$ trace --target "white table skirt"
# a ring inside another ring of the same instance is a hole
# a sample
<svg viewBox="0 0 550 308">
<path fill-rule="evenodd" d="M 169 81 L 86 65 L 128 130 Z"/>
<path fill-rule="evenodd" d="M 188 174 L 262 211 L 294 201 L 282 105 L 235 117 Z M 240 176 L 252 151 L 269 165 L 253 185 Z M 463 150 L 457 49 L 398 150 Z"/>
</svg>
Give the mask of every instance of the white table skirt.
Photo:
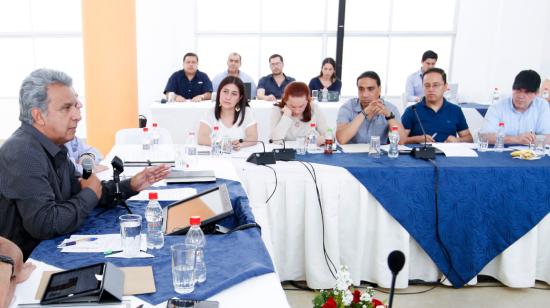
<svg viewBox="0 0 550 308">
<path fill-rule="evenodd" d="M 341 264 L 349 266 L 353 282 L 366 281 L 374 282 L 384 287 L 390 287 L 391 274 L 387 268 L 387 257 L 390 252 L 397 249 L 405 253 L 407 261 L 397 280 L 397 288 L 405 288 L 412 279 L 435 281 L 441 277 L 441 273 L 426 253 L 408 233 L 349 172 L 342 168 L 314 164 L 317 176 L 323 208 L 325 231 L 325 243 L 328 254 L 337 267 Z M 335 283 L 323 258 L 321 217 L 314 184 L 304 166 L 297 162 L 279 162 L 273 166 L 277 172 L 278 184 L 275 194 L 266 206 L 265 201 L 274 189 L 275 179 L 271 169 L 242 162 L 236 165 L 247 191 L 254 212 L 263 212 L 267 218 L 262 230 L 268 229 L 271 253 L 281 280 L 306 280 L 311 288 L 331 288 Z M 496 278 L 509 287 L 532 287 L 536 280 L 550 282 L 550 214 L 542 222 L 487 265 L 480 273 Z M 475 284 L 474 278 L 470 283 Z"/>
</svg>

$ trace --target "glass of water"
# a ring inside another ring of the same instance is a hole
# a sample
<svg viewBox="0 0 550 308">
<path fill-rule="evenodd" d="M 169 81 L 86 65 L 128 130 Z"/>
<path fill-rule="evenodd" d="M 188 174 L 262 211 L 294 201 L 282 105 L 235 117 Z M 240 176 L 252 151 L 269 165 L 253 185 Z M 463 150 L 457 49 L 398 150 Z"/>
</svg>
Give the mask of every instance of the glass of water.
<svg viewBox="0 0 550 308">
<path fill-rule="evenodd" d="M 122 242 L 122 249 L 124 254 L 129 257 L 133 257 L 138 256 L 140 252 L 141 242 L 141 228 L 142 216 L 135 214 L 127 214 L 119 216 L 121 238 Z"/>
<path fill-rule="evenodd" d="M 307 140 L 306 136 L 296 136 L 296 154 L 301 155 L 305 155 L 306 153 L 307 145 L 306 140 Z"/>
<path fill-rule="evenodd" d="M 174 290 L 180 294 L 185 294 L 193 292 L 195 283 L 194 272 L 195 267 L 196 249 L 195 245 L 186 244 L 180 243 L 182 244 L 175 244 L 171 246 L 172 262 L 172 271 Z"/>
<path fill-rule="evenodd" d="M 478 135 L 478 150 L 479 152 L 483 152 L 487 151 L 488 147 L 488 133 L 478 132 L 477 137 Z"/>
<path fill-rule="evenodd" d="M 311 96 L 312 94 L 312 98 L 314 101 L 318 101 L 319 91 L 320 90 L 312 90 Z"/>
<path fill-rule="evenodd" d="M 232 141 L 230 137 L 229 136 L 226 136 L 222 137 L 222 154 L 231 154 L 232 150 Z"/>
<path fill-rule="evenodd" d="M 543 156 L 545 155 L 545 136 L 543 135 L 536 135 L 534 152 L 538 155 Z"/>
<path fill-rule="evenodd" d="M 369 151 L 369 156 L 376 158 L 379 158 L 380 156 L 380 136 L 371 136 L 371 139 Z"/>
</svg>

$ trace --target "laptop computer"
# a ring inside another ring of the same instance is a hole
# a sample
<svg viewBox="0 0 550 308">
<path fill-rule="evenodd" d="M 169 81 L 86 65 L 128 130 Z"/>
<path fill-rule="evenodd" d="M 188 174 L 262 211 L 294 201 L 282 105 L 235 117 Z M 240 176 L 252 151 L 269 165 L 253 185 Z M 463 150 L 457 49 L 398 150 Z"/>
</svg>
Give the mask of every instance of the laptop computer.
<svg viewBox="0 0 550 308">
<path fill-rule="evenodd" d="M 251 83 L 249 82 L 244 82 L 245 94 L 248 102 L 250 102 L 252 98 L 252 97 L 251 88 L 252 90 Z"/>
<path fill-rule="evenodd" d="M 216 178 L 214 170 L 171 170 L 170 174 L 169 174 L 165 180 L 167 184 L 174 183 L 189 183 L 216 182 Z"/>
</svg>

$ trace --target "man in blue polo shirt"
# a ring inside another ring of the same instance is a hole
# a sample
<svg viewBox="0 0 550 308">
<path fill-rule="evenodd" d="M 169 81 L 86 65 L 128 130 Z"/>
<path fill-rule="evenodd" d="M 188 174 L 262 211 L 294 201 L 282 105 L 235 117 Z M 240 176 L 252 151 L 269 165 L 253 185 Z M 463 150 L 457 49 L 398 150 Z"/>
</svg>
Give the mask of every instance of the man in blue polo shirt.
<svg viewBox="0 0 550 308">
<path fill-rule="evenodd" d="M 275 101 L 281 98 L 285 88 L 287 84 L 295 80 L 294 78 L 287 76 L 283 73 L 284 64 L 282 55 L 277 54 L 273 54 L 269 59 L 270 67 L 272 74 L 262 77 L 259 81 L 257 89 L 257 94 L 256 96 L 258 100 Z"/>
<path fill-rule="evenodd" d="M 447 88 L 446 75 L 442 69 L 438 68 L 432 68 L 423 73 L 423 78 L 424 98 L 417 104 L 406 109 L 402 117 L 402 121 L 407 137 L 404 143 L 423 143 L 425 139 L 429 142 L 472 142 L 472 137 L 470 132 L 464 115 L 460 107 L 447 101 L 443 95 Z M 422 134 L 421 126 L 414 112 L 413 107 L 415 107 L 427 135 Z"/>
<path fill-rule="evenodd" d="M 482 131 L 492 133 L 488 138 L 489 143 L 495 144 L 496 134 L 500 122 L 504 122 L 505 132 L 504 144 L 531 144 L 535 142 L 535 135 L 545 135 L 547 141 L 550 139 L 550 108 L 548 103 L 542 98 L 537 96 L 541 79 L 538 73 L 532 70 L 523 70 L 515 78 L 513 86 L 512 96 L 503 99 L 489 108 L 485 117 L 485 123 Z"/>
<path fill-rule="evenodd" d="M 422 78 L 423 74 L 429 69 L 435 67 L 438 59 L 438 54 L 431 50 L 427 50 L 422 56 L 421 63 L 421 69 L 413 73 L 407 78 L 406 85 L 405 95 L 408 102 L 419 102 L 422 98 L 424 96 L 424 92 Z"/>
<path fill-rule="evenodd" d="M 198 56 L 194 53 L 191 52 L 184 55 L 183 60 L 183 69 L 172 74 L 165 88 L 164 93 L 169 101 L 172 92 L 176 102 L 182 102 L 186 100 L 190 100 L 196 102 L 204 100 L 208 100 L 211 98 L 212 84 L 207 74 L 203 73 L 198 70 Z"/>
<path fill-rule="evenodd" d="M 399 121 L 400 117 L 398 109 L 390 102 L 381 99 L 381 83 L 380 78 L 376 72 L 372 71 L 366 71 L 357 78 L 358 97 L 350 99 L 338 109 L 336 136 L 337 140 L 340 144 L 355 143 L 369 143 L 372 136 L 379 136 L 382 144 L 386 144 L 388 140 L 388 134 L 390 127 L 397 126 L 400 136 L 400 144 L 405 138 L 403 127 Z"/>
</svg>

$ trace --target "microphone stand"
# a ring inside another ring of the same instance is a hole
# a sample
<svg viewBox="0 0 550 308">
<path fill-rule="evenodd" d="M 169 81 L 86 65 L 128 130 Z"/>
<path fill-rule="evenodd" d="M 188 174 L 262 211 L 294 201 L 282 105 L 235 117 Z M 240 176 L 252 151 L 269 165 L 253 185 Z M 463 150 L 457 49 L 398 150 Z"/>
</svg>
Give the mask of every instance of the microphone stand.
<svg viewBox="0 0 550 308">
<path fill-rule="evenodd" d="M 421 147 L 414 147 L 410 153 L 411 156 L 418 159 L 422 159 L 426 160 L 435 159 L 435 148 L 428 146 L 427 141 L 426 131 L 425 131 L 420 118 L 418 114 L 416 109 L 416 104 L 411 107 L 419 124 L 421 129 L 424 136 L 424 145 Z"/>
<path fill-rule="evenodd" d="M 269 143 L 273 143 L 276 141 L 282 141 L 283 145 L 283 149 L 273 149 L 273 152 L 276 160 L 285 161 L 291 161 L 295 160 L 296 150 L 291 148 L 286 149 L 286 144 L 284 139 L 275 140 L 271 139 L 270 138 Z"/>
<path fill-rule="evenodd" d="M 263 147 L 263 152 L 259 152 L 253 153 L 247 158 L 247 162 L 249 162 L 257 165 L 261 165 L 274 164 L 276 163 L 274 152 L 266 152 L 265 149 L 265 145 L 263 141 L 259 140 L 255 140 L 253 141 L 247 141 L 250 142 L 261 143 Z M 241 143 L 245 142 L 244 141 L 243 139 L 239 139 L 240 144 Z"/>
<path fill-rule="evenodd" d="M 124 171 L 123 162 L 116 155 L 111 162 L 113 169 L 113 181 L 115 185 L 115 189 L 113 202 L 106 208 L 96 216 L 100 216 L 107 211 L 112 208 L 117 208 L 115 207 L 121 206 L 125 208 L 130 215 L 132 212 L 125 201 L 119 185 L 120 183 L 120 174 Z"/>
</svg>

